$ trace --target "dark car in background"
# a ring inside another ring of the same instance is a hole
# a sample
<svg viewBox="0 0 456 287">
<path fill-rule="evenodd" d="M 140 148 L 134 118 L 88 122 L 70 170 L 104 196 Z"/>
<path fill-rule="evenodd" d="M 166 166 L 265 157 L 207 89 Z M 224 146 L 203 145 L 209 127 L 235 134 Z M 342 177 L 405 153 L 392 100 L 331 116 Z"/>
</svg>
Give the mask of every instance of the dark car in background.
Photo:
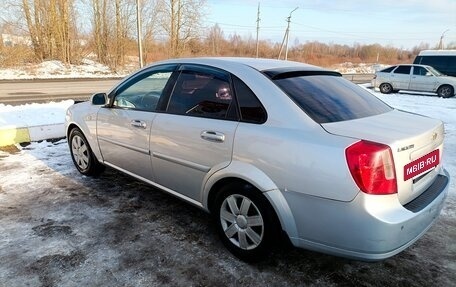
<svg viewBox="0 0 456 287">
<path fill-rule="evenodd" d="M 419 54 L 415 59 L 413 64 L 429 65 L 433 67 L 445 75 L 452 76 L 456 77 L 456 50 L 422 50 Z"/>
</svg>

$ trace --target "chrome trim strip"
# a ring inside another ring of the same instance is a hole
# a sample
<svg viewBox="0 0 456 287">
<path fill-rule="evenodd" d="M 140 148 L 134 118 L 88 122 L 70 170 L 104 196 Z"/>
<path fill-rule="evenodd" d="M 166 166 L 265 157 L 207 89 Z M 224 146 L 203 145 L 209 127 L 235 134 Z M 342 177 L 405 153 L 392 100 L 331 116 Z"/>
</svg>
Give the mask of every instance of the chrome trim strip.
<svg viewBox="0 0 456 287">
<path fill-rule="evenodd" d="M 210 167 L 202 165 L 192 162 L 186 160 L 180 159 L 173 157 L 154 152 L 152 154 L 153 157 L 181 165 L 187 167 L 206 173 L 210 171 Z"/>
<path fill-rule="evenodd" d="M 188 202 L 196 206 L 205 210 L 202 204 L 202 203 L 199 202 L 191 198 L 172 190 L 154 182 L 142 177 L 123 169 L 115 165 L 108 162 L 104 162 L 104 164 L 118 170 L 135 178 L 142 181 L 147 183 L 166 192 L 171 194 L 172 195 Z"/>
<path fill-rule="evenodd" d="M 116 141 L 103 137 L 99 136 L 98 139 L 112 144 L 126 148 L 143 154 L 151 156 L 150 155 L 150 150 L 140 148 L 129 145 Z"/>
</svg>

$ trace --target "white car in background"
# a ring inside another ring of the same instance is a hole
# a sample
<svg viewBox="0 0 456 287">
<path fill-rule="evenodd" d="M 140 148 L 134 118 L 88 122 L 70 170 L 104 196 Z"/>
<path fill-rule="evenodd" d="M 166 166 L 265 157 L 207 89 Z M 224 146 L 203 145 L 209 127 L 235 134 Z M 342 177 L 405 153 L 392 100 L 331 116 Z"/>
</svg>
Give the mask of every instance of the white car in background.
<svg viewBox="0 0 456 287">
<path fill-rule="evenodd" d="M 455 96 L 456 84 L 456 77 L 446 76 L 441 73 L 432 67 L 425 65 L 407 64 L 405 65 L 395 65 L 379 71 L 375 73 L 371 83 L 374 88 L 379 89 L 381 93 L 387 94 L 401 90 L 406 91 L 410 91 L 436 93 L 440 97 L 447 98 Z"/>
<path fill-rule="evenodd" d="M 343 78 L 341 74 L 301 63 L 266 59 L 232 58 L 192 58 L 158 62 L 126 78 L 108 93 L 94 94 L 91 101 L 72 105 L 66 113 L 66 132 L 72 158 L 77 169 L 84 175 L 96 175 L 109 166 L 152 185 L 201 208 L 214 217 L 221 240 L 234 255 L 246 260 L 254 260 L 266 255 L 285 238 L 295 246 L 346 257 L 368 260 L 379 260 L 395 255 L 420 238 L 438 217 L 449 189 L 449 176 L 442 164 L 444 129 L 442 121 L 391 108 L 369 92 Z"/>
</svg>

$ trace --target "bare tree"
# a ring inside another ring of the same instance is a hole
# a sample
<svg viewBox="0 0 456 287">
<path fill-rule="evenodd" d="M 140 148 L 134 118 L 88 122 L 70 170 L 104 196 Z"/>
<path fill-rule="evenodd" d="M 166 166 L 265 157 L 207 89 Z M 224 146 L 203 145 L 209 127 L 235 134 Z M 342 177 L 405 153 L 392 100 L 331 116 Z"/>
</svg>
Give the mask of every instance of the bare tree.
<svg viewBox="0 0 456 287">
<path fill-rule="evenodd" d="M 74 8 L 74 0 L 33 0 L 22 0 L 21 8 L 34 51 L 35 55 L 38 60 L 57 59 L 67 63 L 72 62 L 72 42 L 75 38 L 74 19 L 72 12 Z"/>
<path fill-rule="evenodd" d="M 216 24 L 210 28 L 206 41 L 207 45 L 212 48 L 211 51 L 212 55 L 220 55 L 221 51 L 221 45 L 223 44 L 224 40 L 224 34 L 222 30 L 218 24 Z"/>
<path fill-rule="evenodd" d="M 201 33 L 201 23 L 205 5 L 205 0 L 162 0 L 160 7 L 160 22 L 161 26 L 168 36 L 169 40 L 170 56 L 174 57 L 179 56 L 183 52 L 185 45 L 190 39 L 199 37 Z"/>
<path fill-rule="evenodd" d="M 107 0 L 92 0 L 93 18 L 93 24 L 92 22 L 93 30 L 93 34 L 95 49 L 98 59 L 98 61 L 104 64 L 108 64 L 108 41 L 110 32 L 109 30 L 108 21 Z"/>
<path fill-rule="evenodd" d="M 159 24 L 157 20 L 160 12 L 160 5 L 159 1 L 155 0 L 145 0 L 142 4 L 140 13 L 141 17 L 142 25 L 143 44 L 144 60 L 147 63 L 150 57 L 149 53 L 152 53 L 155 41 L 157 40 L 158 35 Z M 153 58 L 157 59 L 157 54 Z M 155 55 L 157 52 L 155 49 Z"/>
<path fill-rule="evenodd" d="M 135 18 L 135 0 L 117 0 L 113 1 L 107 0 L 92 0 L 92 31 L 95 50 L 99 61 L 114 68 L 124 65 L 125 60 L 126 48 L 130 38 L 132 37 Z"/>
</svg>

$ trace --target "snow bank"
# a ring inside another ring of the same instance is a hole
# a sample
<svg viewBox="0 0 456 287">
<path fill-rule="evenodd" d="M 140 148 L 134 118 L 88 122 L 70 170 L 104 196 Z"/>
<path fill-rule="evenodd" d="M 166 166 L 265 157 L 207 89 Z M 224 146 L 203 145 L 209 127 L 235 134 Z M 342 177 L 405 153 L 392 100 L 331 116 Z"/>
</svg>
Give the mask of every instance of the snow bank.
<svg viewBox="0 0 456 287">
<path fill-rule="evenodd" d="M 65 64 L 60 61 L 53 60 L 51 61 L 47 61 L 37 64 L 31 64 L 26 66 L 6 69 L 0 69 L 0 79 L 6 80 L 27 79 L 39 79 L 62 78 L 101 78 L 122 77 L 128 74 L 132 71 L 131 67 L 127 70 L 115 73 L 109 67 L 88 59 L 83 59 L 80 65 Z"/>
<path fill-rule="evenodd" d="M 64 127 L 65 115 L 67 108 L 74 103 L 73 99 L 56 103 L 52 102 L 47 104 L 30 104 L 19 106 L 13 106 L 0 104 L 0 146 L 4 146 L 18 143 L 43 140 L 48 139 L 60 138 L 65 136 L 65 131 Z"/>
<path fill-rule="evenodd" d="M 341 73 L 344 74 L 372 74 L 379 70 L 389 66 L 391 65 L 387 65 L 375 63 L 358 63 L 358 64 L 350 62 L 346 62 L 341 64 L 340 64 L 330 67 L 331 69 Z"/>
<path fill-rule="evenodd" d="M 46 103 L 47 104 L 37 104 L 37 103 L 15 106 L 0 104 L 0 128 L 13 127 L 25 127 L 49 125 L 64 123 L 65 119 L 65 114 L 68 107 L 75 103 L 73 100 L 66 100 L 66 101 Z"/>
</svg>

